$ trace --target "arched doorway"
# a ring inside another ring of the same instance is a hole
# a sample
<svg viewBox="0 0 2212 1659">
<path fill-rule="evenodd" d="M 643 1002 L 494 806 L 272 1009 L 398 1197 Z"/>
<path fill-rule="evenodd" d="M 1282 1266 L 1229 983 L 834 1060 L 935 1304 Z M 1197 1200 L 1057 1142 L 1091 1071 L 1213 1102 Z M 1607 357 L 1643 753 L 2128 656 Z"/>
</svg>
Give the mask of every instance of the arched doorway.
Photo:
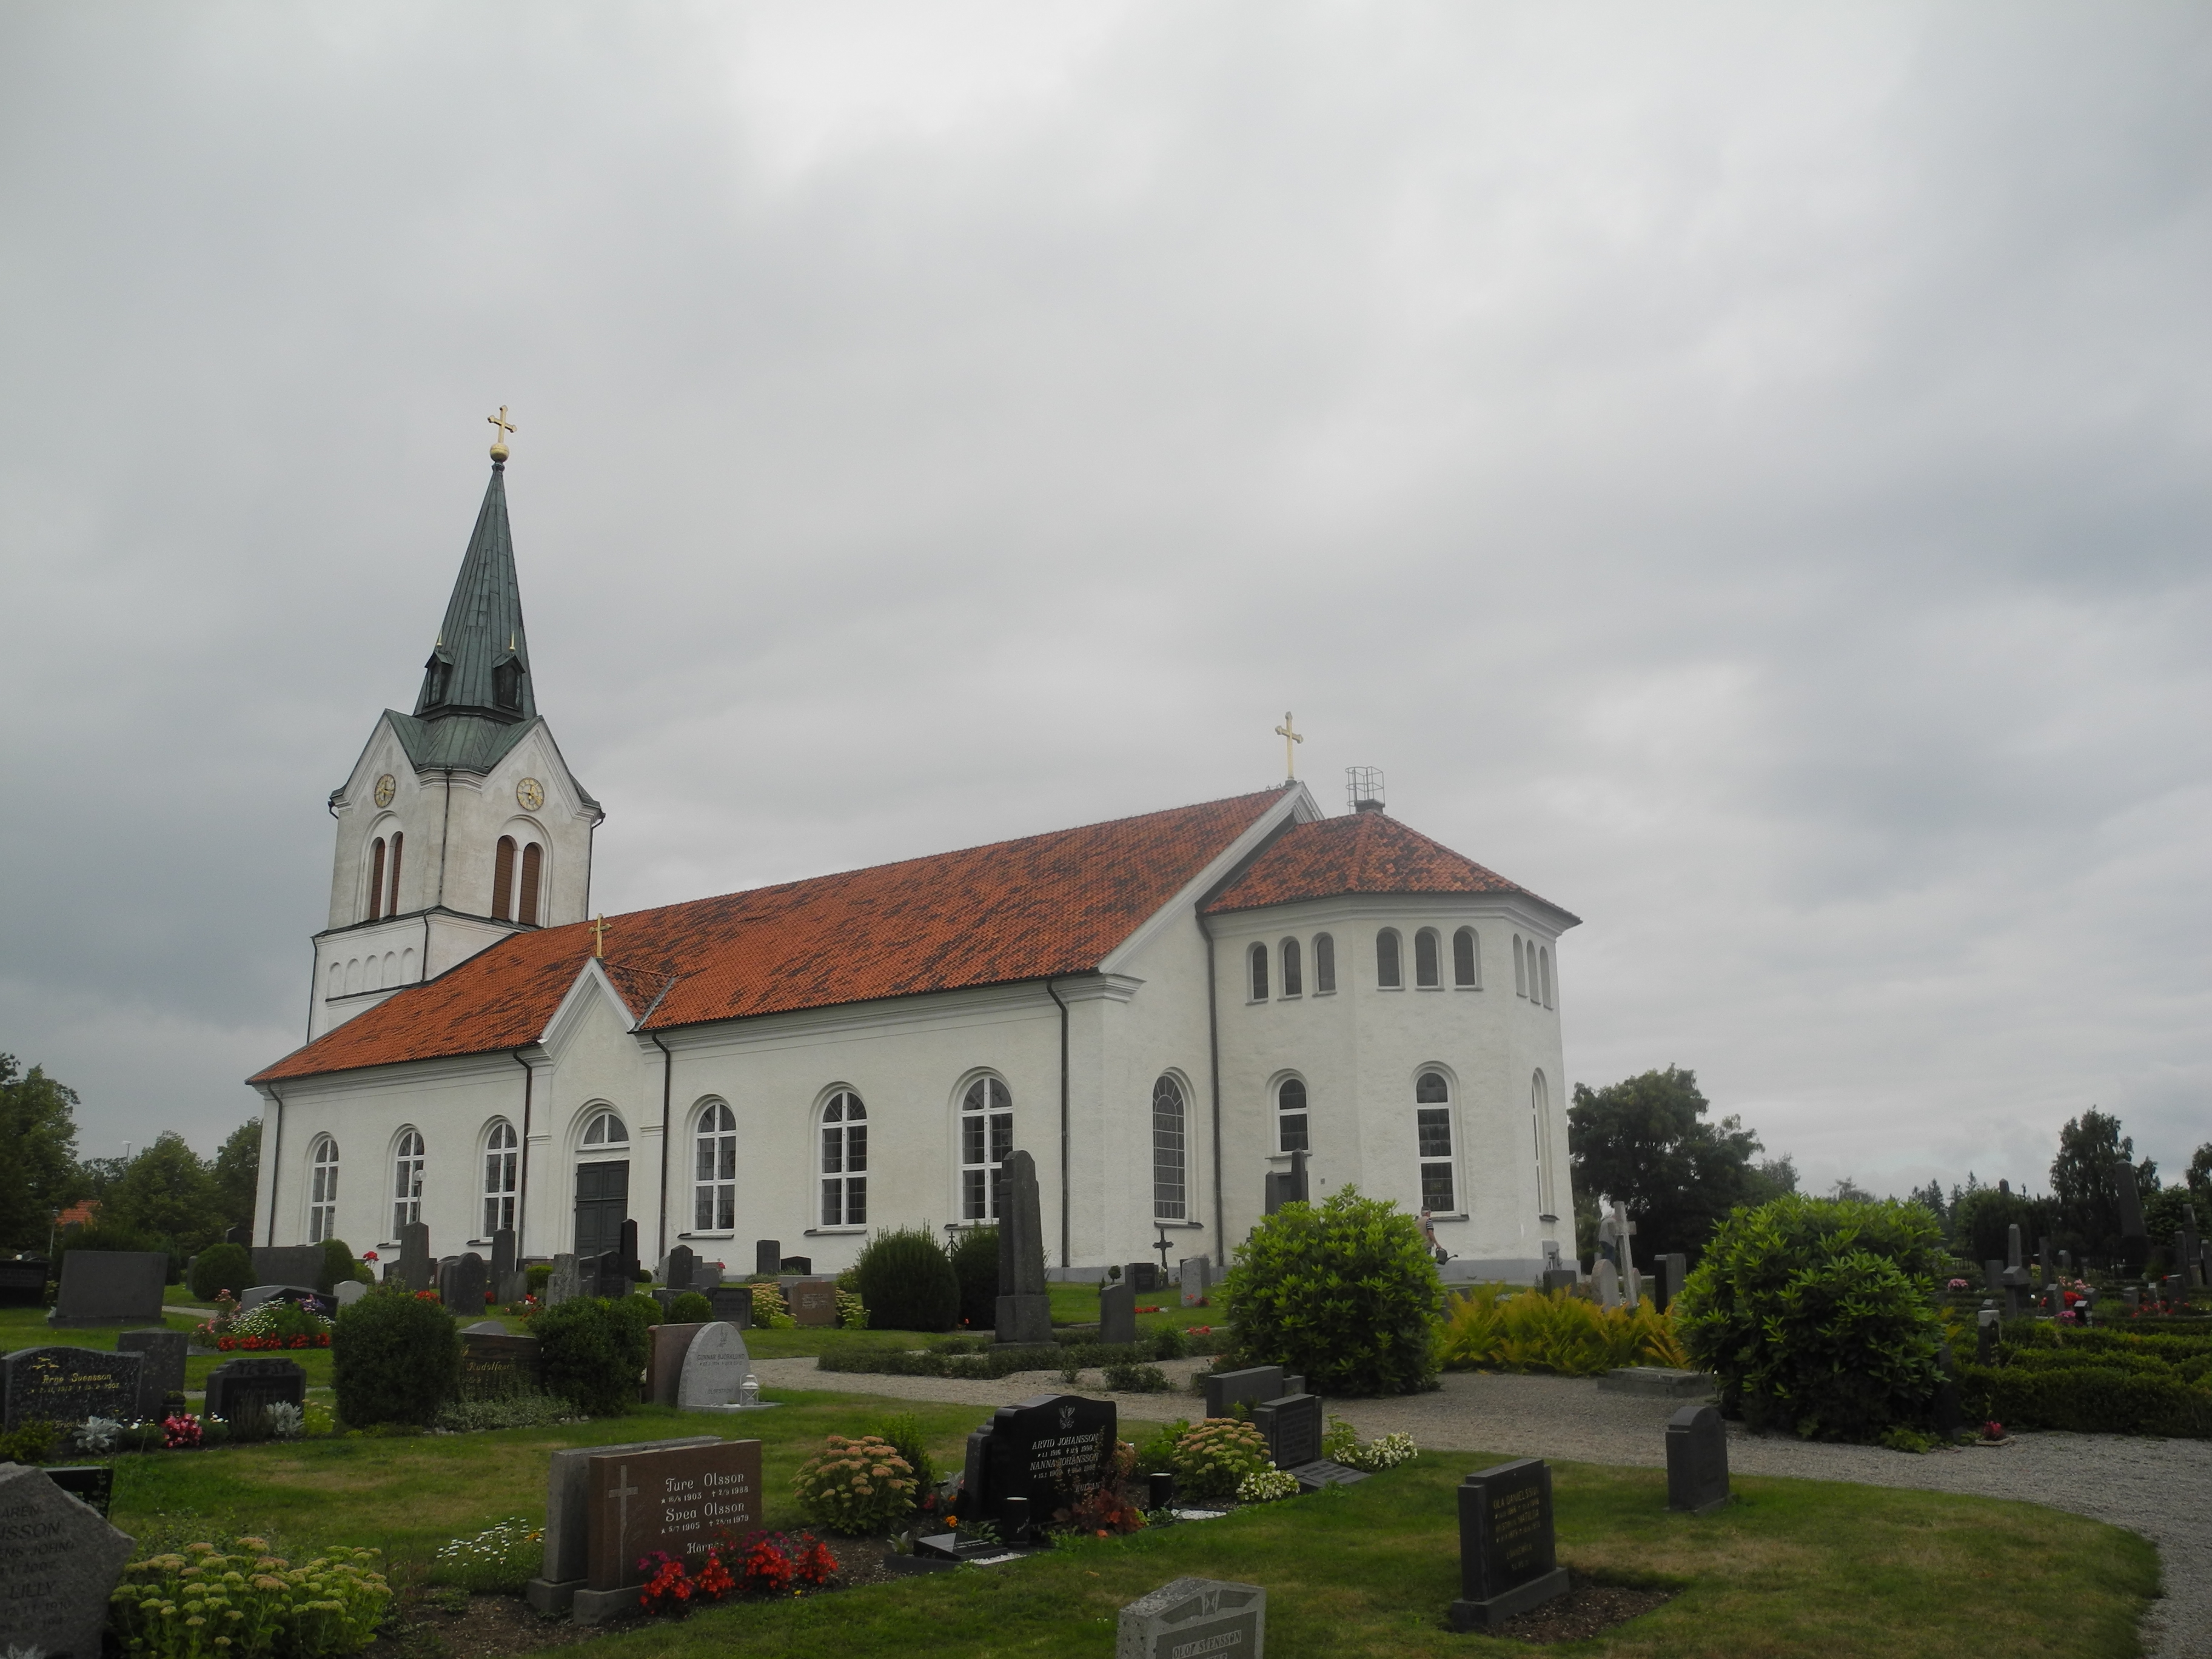
<svg viewBox="0 0 2212 1659">
<path fill-rule="evenodd" d="M 628 1218 L 629 1143 L 627 1128 L 620 1116 L 610 1109 L 598 1108 L 591 1111 L 578 1152 L 573 1250 L 580 1260 L 593 1258 L 620 1249 L 622 1225 Z"/>
</svg>

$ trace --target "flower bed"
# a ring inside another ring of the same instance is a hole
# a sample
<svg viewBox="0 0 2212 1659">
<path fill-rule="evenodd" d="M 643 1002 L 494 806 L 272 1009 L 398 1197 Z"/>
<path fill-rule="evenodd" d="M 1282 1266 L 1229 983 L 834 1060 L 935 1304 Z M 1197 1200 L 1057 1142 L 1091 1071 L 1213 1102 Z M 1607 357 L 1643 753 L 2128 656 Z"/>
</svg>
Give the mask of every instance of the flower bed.
<svg viewBox="0 0 2212 1659">
<path fill-rule="evenodd" d="M 217 1318 L 199 1324 L 194 1335 L 222 1352 L 272 1352 L 330 1347 L 332 1322 L 295 1303 L 278 1300 L 267 1301 L 246 1312 L 234 1311 L 227 1292 L 217 1300 Z"/>
</svg>

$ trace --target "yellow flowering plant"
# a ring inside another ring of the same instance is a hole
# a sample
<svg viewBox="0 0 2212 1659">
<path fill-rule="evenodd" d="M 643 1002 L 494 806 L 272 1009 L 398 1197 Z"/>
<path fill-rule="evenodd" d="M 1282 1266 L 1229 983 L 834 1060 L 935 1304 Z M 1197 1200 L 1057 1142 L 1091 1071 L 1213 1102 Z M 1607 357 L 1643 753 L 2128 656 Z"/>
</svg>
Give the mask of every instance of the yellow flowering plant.
<svg viewBox="0 0 2212 1659">
<path fill-rule="evenodd" d="M 835 1533 L 851 1536 L 886 1533 L 915 1508 L 919 1486 L 913 1468 L 890 1442 L 874 1435 L 850 1437 L 834 1434 L 826 1439 L 823 1449 L 799 1468 L 793 1488 L 799 1507 L 810 1521 Z"/>
<path fill-rule="evenodd" d="M 319 1659 L 357 1652 L 370 1642 L 392 1599 L 378 1551 L 335 1547 L 298 1566 L 271 1553 L 265 1540 L 240 1536 L 227 1547 L 204 1541 L 130 1563 L 110 1600 L 110 1620 L 124 1653 L 149 1659 L 251 1659 L 281 1653 L 288 1659 Z"/>
</svg>

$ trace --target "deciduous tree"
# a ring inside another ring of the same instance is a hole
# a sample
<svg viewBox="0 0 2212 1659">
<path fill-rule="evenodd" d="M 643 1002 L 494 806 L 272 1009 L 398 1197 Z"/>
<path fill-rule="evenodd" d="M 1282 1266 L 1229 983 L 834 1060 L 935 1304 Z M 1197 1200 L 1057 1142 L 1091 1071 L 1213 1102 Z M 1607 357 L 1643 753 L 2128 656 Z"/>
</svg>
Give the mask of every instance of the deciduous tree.
<svg viewBox="0 0 2212 1659">
<path fill-rule="evenodd" d="M 1771 1181 L 1752 1167 L 1753 1156 L 1763 1149 L 1758 1137 L 1733 1115 L 1713 1124 L 1704 1121 L 1711 1104 L 1699 1090 L 1693 1072 L 1670 1065 L 1598 1090 L 1577 1084 L 1568 1116 L 1575 1188 L 1578 1194 L 1603 1194 L 1626 1204 L 1638 1229 L 1634 1243 L 1637 1260 L 1647 1265 L 1658 1254 L 1680 1251 L 1696 1261 L 1715 1225 L 1735 1206 L 1771 1196 Z"/>
<path fill-rule="evenodd" d="M 78 1103 L 76 1093 L 34 1066 L 23 1073 L 14 1055 L 0 1054 L 0 1248 L 20 1249 L 46 1248 L 55 1213 L 80 1196 L 82 1180 L 77 1162 L 74 1110 Z"/>
</svg>

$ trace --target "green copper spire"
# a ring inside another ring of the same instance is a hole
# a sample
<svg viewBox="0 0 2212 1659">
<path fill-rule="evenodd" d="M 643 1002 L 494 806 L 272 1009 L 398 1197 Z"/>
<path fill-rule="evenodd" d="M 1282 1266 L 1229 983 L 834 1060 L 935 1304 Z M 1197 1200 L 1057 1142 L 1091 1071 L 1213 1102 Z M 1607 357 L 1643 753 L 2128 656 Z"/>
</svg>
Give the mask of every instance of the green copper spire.
<svg viewBox="0 0 2212 1659">
<path fill-rule="evenodd" d="M 495 448 L 491 477 L 433 653 L 425 665 L 424 678 L 414 714 L 428 722 L 467 716 L 507 725 L 526 722 L 537 715 L 503 483 L 504 443 Z"/>
</svg>

